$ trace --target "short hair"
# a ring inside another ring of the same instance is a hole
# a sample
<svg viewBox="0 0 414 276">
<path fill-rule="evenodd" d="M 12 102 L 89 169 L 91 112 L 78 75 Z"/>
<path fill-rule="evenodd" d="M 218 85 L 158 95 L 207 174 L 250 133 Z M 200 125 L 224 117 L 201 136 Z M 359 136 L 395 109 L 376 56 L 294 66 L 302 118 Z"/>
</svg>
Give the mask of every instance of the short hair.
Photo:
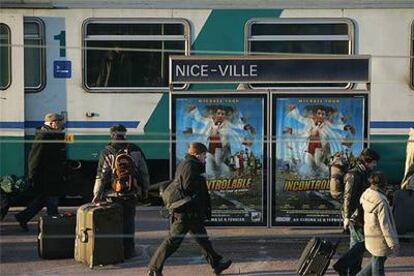
<svg viewBox="0 0 414 276">
<path fill-rule="evenodd" d="M 120 134 L 124 135 L 127 131 L 126 127 L 124 125 L 120 124 L 117 124 L 113 125 L 110 129 L 111 136 L 113 134 Z"/>
<path fill-rule="evenodd" d="M 189 154 L 201 154 L 206 152 L 208 151 L 207 147 L 202 143 L 196 142 L 195 143 L 191 143 L 188 150 Z"/>
<path fill-rule="evenodd" d="M 379 186 L 384 185 L 387 181 L 387 180 L 384 173 L 381 171 L 374 171 L 370 176 L 368 179 L 368 181 L 370 185 Z"/>
<path fill-rule="evenodd" d="M 379 154 L 374 150 L 369 148 L 364 148 L 361 153 L 360 156 L 362 160 L 369 163 L 370 162 L 375 161 L 373 160 L 378 161 L 380 158 Z"/>
</svg>

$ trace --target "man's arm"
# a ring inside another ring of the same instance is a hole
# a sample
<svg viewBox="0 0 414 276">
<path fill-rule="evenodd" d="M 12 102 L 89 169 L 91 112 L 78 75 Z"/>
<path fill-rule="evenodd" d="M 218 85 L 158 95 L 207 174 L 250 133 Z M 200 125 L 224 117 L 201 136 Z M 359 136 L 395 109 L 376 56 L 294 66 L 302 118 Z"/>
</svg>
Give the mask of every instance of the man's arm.
<svg viewBox="0 0 414 276">
<path fill-rule="evenodd" d="M 344 187 L 343 206 L 344 226 L 346 229 L 346 220 L 349 224 L 349 220 L 352 214 L 350 208 L 352 199 L 352 195 L 355 183 L 355 176 L 351 173 L 347 173 L 344 178 Z"/>
<path fill-rule="evenodd" d="M 28 177 L 34 182 L 35 186 L 37 181 L 40 173 L 40 170 L 42 155 L 44 151 L 44 145 L 41 141 L 45 138 L 44 137 L 43 133 L 37 133 L 35 137 L 35 143 L 33 143 L 32 147 L 29 154 L 28 161 Z"/>
<path fill-rule="evenodd" d="M 148 197 L 148 191 L 150 183 L 150 181 L 148 169 L 145 159 L 143 155 L 140 151 L 137 151 L 135 160 L 136 164 L 138 179 L 138 184 L 141 185 L 142 189 L 142 198 L 145 199 Z"/>
<path fill-rule="evenodd" d="M 105 188 L 106 185 L 110 179 L 112 171 L 111 167 L 109 163 L 108 156 L 106 156 L 105 151 L 102 151 L 99 158 L 96 177 L 93 192 L 94 196 L 92 202 L 97 203 L 102 200 L 102 198 Z"/>
</svg>

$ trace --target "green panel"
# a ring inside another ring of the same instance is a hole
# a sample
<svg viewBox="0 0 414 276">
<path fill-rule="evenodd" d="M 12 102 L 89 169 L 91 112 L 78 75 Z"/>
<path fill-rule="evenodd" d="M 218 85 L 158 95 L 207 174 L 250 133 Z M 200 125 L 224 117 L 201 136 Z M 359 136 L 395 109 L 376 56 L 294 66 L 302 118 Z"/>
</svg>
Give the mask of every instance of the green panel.
<svg viewBox="0 0 414 276">
<path fill-rule="evenodd" d="M 9 137 L 0 137 L 0 176 L 9 175 L 14 174 L 18 176 L 23 176 L 25 172 L 25 145 L 23 137 L 13 137 L 7 136 Z"/>
<path fill-rule="evenodd" d="M 227 9 L 225 10 L 213 10 L 192 46 L 192 51 L 195 51 L 196 55 L 202 54 L 209 55 L 243 55 L 244 51 L 244 40 L 245 42 L 244 31 L 246 22 L 252 18 L 265 17 L 269 18 L 274 17 L 278 18 L 283 10 L 235 10 Z M 191 86 L 191 90 L 225 89 L 236 89 L 238 85 L 236 84 L 219 84 L 215 85 L 203 84 L 195 84 Z M 203 53 L 198 53 L 197 51 L 201 51 Z"/>
<path fill-rule="evenodd" d="M 384 171 L 387 176 L 389 182 L 393 184 L 400 183 L 404 173 L 405 158 L 406 152 L 406 144 L 408 137 L 407 135 L 371 135 L 370 140 L 370 147 L 377 151 L 380 155 L 380 160 L 376 169 Z"/>
</svg>

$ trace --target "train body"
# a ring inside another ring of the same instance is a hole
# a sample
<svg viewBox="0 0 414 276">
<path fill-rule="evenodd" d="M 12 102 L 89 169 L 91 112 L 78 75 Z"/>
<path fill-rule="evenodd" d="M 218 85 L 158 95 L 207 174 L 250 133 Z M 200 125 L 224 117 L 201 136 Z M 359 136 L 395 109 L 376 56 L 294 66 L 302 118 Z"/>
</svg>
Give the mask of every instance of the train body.
<svg viewBox="0 0 414 276">
<path fill-rule="evenodd" d="M 128 138 L 141 146 L 148 160 L 153 183 L 169 177 L 170 142 L 169 111 L 168 56 L 172 54 L 196 55 L 240 55 L 260 53 L 273 54 L 330 54 L 371 56 L 371 80 L 369 96 L 369 144 L 382 155 L 380 166 L 389 176 L 391 182 L 397 183 L 402 179 L 405 159 L 405 148 L 410 126 L 414 128 L 413 41 L 414 4 L 407 1 L 391 1 L 377 1 L 376 5 L 369 1 L 333 1 L 329 7 L 324 1 L 275 1 L 266 7 L 263 1 L 243 1 L 234 4 L 229 1 L 189 2 L 160 1 L 151 4 L 144 1 L 85 1 L 77 3 L 70 1 L 3 1 L 0 13 L 1 72 L 0 95 L 0 175 L 24 175 L 31 138 L 36 127 L 42 124 L 43 116 L 49 112 L 63 113 L 66 121 L 65 128 L 68 139 L 68 159 L 81 162 L 85 182 L 91 183 L 83 191 L 90 191 L 99 153 L 109 138 L 109 126 L 120 122 L 128 128 Z M 253 85 L 248 88 L 309 93 L 331 90 L 347 93 L 359 88 L 348 83 L 320 84 L 288 84 Z M 188 91 L 222 89 L 243 89 L 237 84 L 198 85 L 175 87 Z M 71 194 L 76 195 L 80 188 L 74 184 Z"/>
</svg>

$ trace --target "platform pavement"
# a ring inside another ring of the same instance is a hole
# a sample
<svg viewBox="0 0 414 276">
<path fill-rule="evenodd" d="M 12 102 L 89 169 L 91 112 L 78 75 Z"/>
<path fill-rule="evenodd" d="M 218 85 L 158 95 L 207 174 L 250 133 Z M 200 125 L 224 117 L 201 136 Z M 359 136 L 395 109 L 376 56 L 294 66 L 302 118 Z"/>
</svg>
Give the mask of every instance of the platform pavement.
<svg viewBox="0 0 414 276">
<path fill-rule="evenodd" d="M 168 232 L 168 220 L 160 215 L 160 207 L 138 207 L 136 219 L 136 244 L 137 256 L 120 264 L 98 267 L 92 270 L 76 262 L 72 259 L 56 260 L 43 260 L 38 257 L 36 243 L 37 232 L 35 220 L 29 224 L 30 229 L 28 233 L 23 233 L 15 221 L 13 216 L 19 209 L 13 208 L 0 226 L 1 275 L 145 275 L 146 267 L 152 254 Z M 338 252 L 334 257 L 334 261 L 346 250 L 347 238 L 343 236 L 339 228 L 324 227 L 209 227 L 208 231 L 214 246 L 220 254 L 233 260 L 233 265 L 222 275 L 295 275 L 296 263 L 307 241 L 314 236 L 328 237 L 334 239 L 341 237 L 345 238 L 338 248 Z M 169 258 L 164 269 L 164 275 L 168 276 L 195 275 L 212 275 L 210 267 L 206 263 L 199 248 L 188 236 L 178 251 Z M 402 244 L 400 255 L 396 257 L 390 257 L 386 263 L 387 275 L 414 275 L 414 242 L 407 242 Z M 327 275 L 335 275 L 332 269 L 328 269 Z M 370 260 L 368 253 L 364 261 Z M 74 211 L 74 207 L 64 209 Z"/>
</svg>

